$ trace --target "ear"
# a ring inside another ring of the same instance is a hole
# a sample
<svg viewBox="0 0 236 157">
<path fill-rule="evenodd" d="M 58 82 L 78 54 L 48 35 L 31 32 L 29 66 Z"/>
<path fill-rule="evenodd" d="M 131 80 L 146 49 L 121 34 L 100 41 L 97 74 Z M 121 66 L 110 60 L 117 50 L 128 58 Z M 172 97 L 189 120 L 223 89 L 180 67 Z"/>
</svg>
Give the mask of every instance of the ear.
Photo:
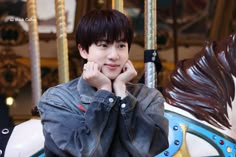
<svg viewBox="0 0 236 157">
<path fill-rule="evenodd" d="M 87 59 L 88 55 L 88 53 L 84 48 L 83 49 L 79 43 L 77 47 L 78 48 L 80 55 L 83 59 Z"/>
</svg>

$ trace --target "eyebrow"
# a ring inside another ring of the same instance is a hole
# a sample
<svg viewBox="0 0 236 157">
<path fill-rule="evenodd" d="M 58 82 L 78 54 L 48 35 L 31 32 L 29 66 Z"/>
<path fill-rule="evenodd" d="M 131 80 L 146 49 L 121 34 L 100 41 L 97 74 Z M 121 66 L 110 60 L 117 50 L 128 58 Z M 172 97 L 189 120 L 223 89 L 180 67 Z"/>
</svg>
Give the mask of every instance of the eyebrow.
<svg viewBox="0 0 236 157">
<path fill-rule="evenodd" d="M 115 41 L 121 42 L 128 41 L 124 38 L 122 39 L 117 40 Z"/>
<path fill-rule="evenodd" d="M 105 42 L 110 43 L 112 42 L 107 39 L 101 39 L 96 42 L 95 43 L 101 42 Z M 127 39 L 126 41 L 123 37 L 123 39 L 115 40 L 113 41 L 116 42 L 127 42 Z"/>
<path fill-rule="evenodd" d="M 124 37 L 126 36 L 122 35 L 119 37 L 118 38 L 118 39 L 113 40 L 109 40 L 109 38 L 106 34 L 106 36 L 103 36 L 97 39 L 99 40 L 95 41 L 95 43 L 100 42 L 104 42 L 111 43 L 116 41 L 117 42 L 122 42 L 129 41 Z"/>
</svg>

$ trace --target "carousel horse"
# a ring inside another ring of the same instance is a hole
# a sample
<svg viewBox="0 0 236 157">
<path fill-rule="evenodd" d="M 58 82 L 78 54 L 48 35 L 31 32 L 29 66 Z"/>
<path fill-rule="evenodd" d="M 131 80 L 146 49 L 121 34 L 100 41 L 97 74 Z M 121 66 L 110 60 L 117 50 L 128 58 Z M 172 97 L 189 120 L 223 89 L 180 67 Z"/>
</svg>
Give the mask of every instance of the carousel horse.
<svg viewBox="0 0 236 157">
<path fill-rule="evenodd" d="M 32 156 L 37 157 L 43 154 L 44 140 L 43 132 L 42 131 L 42 127 L 40 119 L 31 119 L 29 120 L 24 122 L 20 124 L 15 126 L 11 133 L 6 129 L 2 130 L 2 133 L 6 134 L 10 133 L 10 137 L 9 138 L 6 146 L 5 151 L 3 156 L 8 157 L 28 157 Z M 1 152 L 0 155 L 1 157 Z"/>
<path fill-rule="evenodd" d="M 169 120 L 169 148 L 164 151 L 155 157 L 200 157 L 204 156 L 213 157 L 236 157 L 236 119 L 233 117 L 236 112 L 234 109 L 236 102 L 233 101 L 235 96 L 236 68 L 236 34 L 233 34 L 219 42 L 208 42 L 199 54 L 192 59 L 188 59 L 180 61 L 170 76 L 171 80 L 168 86 L 164 87 L 163 94 L 166 99 L 165 108 L 165 115 Z M 22 157 L 28 156 L 37 157 L 44 157 L 43 147 L 44 139 L 40 119 L 32 119 L 16 126 L 13 130 L 10 137 L 5 150 L 5 157 L 19 156 Z"/>
<path fill-rule="evenodd" d="M 179 62 L 170 77 L 170 82 L 164 89 L 163 94 L 166 100 L 165 109 L 165 115 L 169 120 L 169 140 L 170 144 L 169 148 L 156 157 L 166 157 L 168 156 L 183 157 L 217 156 L 222 157 L 236 157 L 236 119 L 233 117 L 236 112 L 234 108 L 236 104 L 233 100 L 235 96 L 236 70 L 236 34 L 233 34 L 219 42 L 207 42 L 204 48 L 192 59 L 186 59 Z"/>
</svg>

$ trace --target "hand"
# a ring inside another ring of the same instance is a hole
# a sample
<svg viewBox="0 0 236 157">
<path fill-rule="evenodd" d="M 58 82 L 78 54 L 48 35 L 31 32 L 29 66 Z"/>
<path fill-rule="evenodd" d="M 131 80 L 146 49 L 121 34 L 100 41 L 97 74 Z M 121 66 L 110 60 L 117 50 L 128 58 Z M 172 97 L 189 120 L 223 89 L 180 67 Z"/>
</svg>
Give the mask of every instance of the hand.
<svg viewBox="0 0 236 157">
<path fill-rule="evenodd" d="M 101 90 L 99 89 L 110 91 L 110 92 L 112 91 L 111 84 L 111 80 L 102 73 L 100 71 L 98 64 L 93 62 L 88 62 L 84 65 L 84 69 L 82 75 L 83 79 L 87 81 L 90 85 L 96 88 L 98 89 L 96 90 Z"/>
<path fill-rule="evenodd" d="M 123 72 L 114 80 L 113 87 L 114 91 L 116 95 L 122 97 L 120 98 L 124 98 L 126 95 L 126 85 L 125 85 L 128 81 L 132 80 L 136 75 L 137 77 L 137 72 L 134 67 L 131 61 L 129 59 L 126 64 L 125 64 L 123 68 Z"/>
</svg>

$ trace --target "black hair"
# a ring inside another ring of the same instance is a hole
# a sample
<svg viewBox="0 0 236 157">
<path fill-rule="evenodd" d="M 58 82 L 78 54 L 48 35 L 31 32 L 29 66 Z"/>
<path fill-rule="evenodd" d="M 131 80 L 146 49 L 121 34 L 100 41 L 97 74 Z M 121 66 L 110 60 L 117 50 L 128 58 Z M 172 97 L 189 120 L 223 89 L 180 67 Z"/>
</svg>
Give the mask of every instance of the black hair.
<svg viewBox="0 0 236 157">
<path fill-rule="evenodd" d="M 82 17 L 78 25 L 76 35 L 76 45 L 80 44 L 81 47 L 87 51 L 92 44 L 100 41 L 103 40 L 107 41 L 108 43 L 112 43 L 115 41 L 123 41 L 128 43 L 128 49 L 130 49 L 133 37 L 133 30 L 129 20 L 124 14 L 116 10 L 112 9 L 105 9 L 103 10 L 95 10 L 88 13 Z"/>
</svg>

